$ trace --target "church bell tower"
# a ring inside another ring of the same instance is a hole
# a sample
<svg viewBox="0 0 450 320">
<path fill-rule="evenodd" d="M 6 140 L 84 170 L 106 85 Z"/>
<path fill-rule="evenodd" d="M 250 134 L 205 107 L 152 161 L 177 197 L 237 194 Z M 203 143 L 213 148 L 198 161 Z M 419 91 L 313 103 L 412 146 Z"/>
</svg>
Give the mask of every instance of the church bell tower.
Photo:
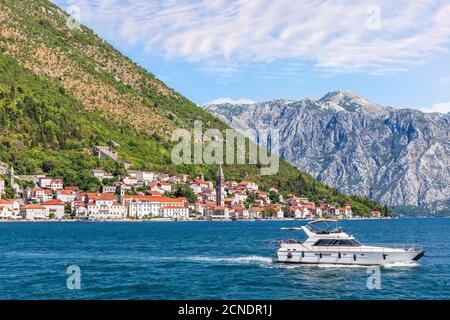
<svg viewBox="0 0 450 320">
<path fill-rule="evenodd" d="M 216 205 L 219 206 L 224 206 L 225 193 L 224 188 L 225 183 L 224 178 L 224 176 L 221 164 L 219 164 L 216 181 Z"/>
</svg>

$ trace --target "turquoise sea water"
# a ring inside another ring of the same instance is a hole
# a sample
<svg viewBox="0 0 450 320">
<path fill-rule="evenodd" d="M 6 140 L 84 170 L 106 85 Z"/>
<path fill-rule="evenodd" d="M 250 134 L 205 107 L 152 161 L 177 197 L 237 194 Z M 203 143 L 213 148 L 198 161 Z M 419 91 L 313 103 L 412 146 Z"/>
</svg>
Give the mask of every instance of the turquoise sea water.
<svg viewBox="0 0 450 320">
<path fill-rule="evenodd" d="M 414 219 L 343 221 L 342 226 L 362 242 L 368 244 L 418 244 L 424 247 L 426 254 L 416 265 L 381 267 L 381 289 L 367 290 L 367 269 L 363 267 L 303 266 L 282 265 L 272 262 L 276 247 L 266 240 L 297 237 L 297 233 L 282 232 L 279 227 L 303 225 L 301 221 L 209 222 L 187 222 L 167 223 L 163 222 L 123 223 L 0 223 L 0 299 L 450 299 L 450 219 L 441 218 L 431 219 Z M 69 265 L 78 265 L 81 271 L 81 290 L 69 290 L 66 284 L 67 276 L 66 272 Z"/>
</svg>

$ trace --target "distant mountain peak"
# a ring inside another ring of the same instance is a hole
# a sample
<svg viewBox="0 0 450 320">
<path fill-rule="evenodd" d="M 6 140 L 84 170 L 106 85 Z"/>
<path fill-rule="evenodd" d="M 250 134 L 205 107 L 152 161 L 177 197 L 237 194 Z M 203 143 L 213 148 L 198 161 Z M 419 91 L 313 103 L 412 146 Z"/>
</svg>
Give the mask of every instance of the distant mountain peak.
<svg viewBox="0 0 450 320">
<path fill-rule="evenodd" d="M 278 106 L 304 107 L 307 108 L 311 107 L 338 112 L 371 112 L 382 113 L 386 112 L 388 108 L 372 102 L 351 91 L 343 90 L 345 91 L 333 91 L 328 93 L 318 100 L 307 98 L 303 98 L 299 100 L 292 100 L 279 98 L 263 102 L 246 103 L 240 100 L 232 102 L 219 100 L 213 101 L 202 106 L 205 109 L 212 109 L 217 107 L 231 109 L 242 108 L 251 106 L 256 108 Z"/>
<path fill-rule="evenodd" d="M 329 92 L 322 97 L 319 101 L 325 101 L 323 102 L 330 101 L 339 101 L 343 99 L 347 99 L 362 98 L 352 91 L 348 90 L 339 90 L 337 91 L 333 91 Z"/>
<path fill-rule="evenodd" d="M 448 137 L 449 115 L 438 113 L 427 114 L 415 109 L 397 109 L 372 103 L 352 92 L 346 91 L 335 91 L 327 94 L 319 100 L 313 100 L 305 98 L 285 105 L 283 100 L 275 100 L 235 109 L 217 107 L 207 111 L 218 115 L 232 126 L 249 136 L 253 136 L 256 128 L 272 129 L 279 131 L 280 154 L 288 161 L 322 181 L 337 188 L 343 192 L 366 196 L 391 206 L 396 206 L 398 210 L 408 210 L 413 207 L 422 212 L 437 212 L 448 213 L 450 209 L 450 172 L 447 165 L 450 161 L 450 143 Z"/>
<path fill-rule="evenodd" d="M 376 110 L 381 111 L 385 108 L 377 104 L 373 103 L 351 91 L 334 91 L 328 93 L 318 100 L 319 103 L 324 104 L 333 104 L 341 107 L 348 111 L 352 112 L 356 111 L 367 110 L 367 109 L 372 111 Z"/>
</svg>

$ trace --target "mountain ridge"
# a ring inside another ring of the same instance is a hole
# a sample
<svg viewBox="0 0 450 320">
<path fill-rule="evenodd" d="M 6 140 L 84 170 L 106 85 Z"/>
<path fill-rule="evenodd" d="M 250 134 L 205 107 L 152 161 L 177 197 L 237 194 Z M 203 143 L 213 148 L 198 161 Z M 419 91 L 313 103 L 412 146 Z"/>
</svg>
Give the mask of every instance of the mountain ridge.
<svg viewBox="0 0 450 320">
<path fill-rule="evenodd" d="M 227 125 L 182 96 L 116 50 L 84 25 L 78 29 L 67 29 L 68 14 L 47 0 L 16 1 L 10 0 L 0 0 L 0 125 L 0 161 L 13 166 L 17 175 L 44 174 L 63 179 L 66 185 L 79 185 L 83 190 L 98 191 L 100 187 L 99 182 L 91 174 L 91 170 L 101 168 L 118 175 L 127 173 L 123 164 L 126 160 L 137 170 L 152 170 L 162 172 L 195 176 L 202 171 L 207 179 L 213 180 L 217 168 L 212 165 L 175 165 L 171 160 L 171 150 L 175 143 L 169 139 L 174 128 L 193 129 L 194 121 L 201 120 L 205 128 L 228 129 Z M 317 202 L 323 199 L 341 204 L 347 201 L 357 212 L 368 213 L 372 210 L 383 210 L 382 206 L 363 197 L 345 195 L 318 182 L 308 174 L 299 171 L 284 161 L 280 161 L 279 173 L 269 177 L 260 176 L 258 165 L 224 165 L 225 177 L 230 180 L 247 180 L 256 182 L 264 189 L 277 186 L 282 192 L 304 194 Z M 98 159 L 91 153 L 94 145 L 108 145 L 112 141 L 116 142 L 119 162 L 108 159 Z"/>
<path fill-rule="evenodd" d="M 331 92 L 316 100 L 306 98 L 288 103 L 279 103 L 279 99 L 245 106 L 215 105 L 204 106 L 205 110 L 219 117 L 238 130 L 251 137 L 256 127 L 280 128 L 281 156 L 291 163 L 329 185 L 336 187 L 343 192 L 367 196 L 376 201 L 396 207 L 400 213 L 411 209 L 433 213 L 447 212 L 450 208 L 450 170 L 444 163 L 450 163 L 449 124 L 450 114 L 434 113 L 426 113 L 413 109 L 396 109 L 375 104 L 355 94 L 344 91 Z"/>
</svg>

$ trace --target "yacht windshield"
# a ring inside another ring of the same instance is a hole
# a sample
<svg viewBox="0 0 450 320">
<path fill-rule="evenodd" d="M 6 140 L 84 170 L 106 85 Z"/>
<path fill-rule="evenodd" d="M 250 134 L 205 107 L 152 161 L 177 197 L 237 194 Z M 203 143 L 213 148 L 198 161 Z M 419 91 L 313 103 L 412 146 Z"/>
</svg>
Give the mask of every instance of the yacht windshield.
<svg viewBox="0 0 450 320">
<path fill-rule="evenodd" d="M 316 246 L 360 246 L 360 243 L 353 239 L 340 240 L 334 239 L 320 239 L 313 245 Z"/>
</svg>

